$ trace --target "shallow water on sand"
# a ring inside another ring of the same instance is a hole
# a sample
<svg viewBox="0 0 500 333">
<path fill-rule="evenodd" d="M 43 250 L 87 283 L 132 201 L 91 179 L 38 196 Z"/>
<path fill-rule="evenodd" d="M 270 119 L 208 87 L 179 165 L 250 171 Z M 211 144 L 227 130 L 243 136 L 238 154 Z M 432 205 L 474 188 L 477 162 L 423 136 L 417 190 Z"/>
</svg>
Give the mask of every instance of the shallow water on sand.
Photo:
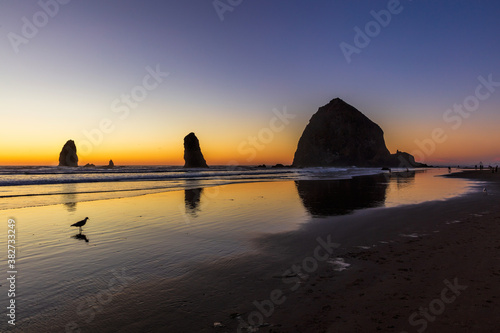
<svg viewBox="0 0 500 333">
<path fill-rule="evenodd" d="M 448 179 L 435 177 L 442 169 L 400 175 L 365 177 L 348 180 L 306 180 L 245 183 L 158 193 L 124 198 L 79 202 L 77 196 L 62 204 L 4 210 L 0 211 L 5 227 L 0 230 L 2 242 L 7 239 L 7 218 L 16 220 L 16 261 L 19 279 L 16 296 L 20 321 L 33 316 L 57 316 L 57 310 L 75 302 L 81 305 L 70 312 L 68 322 L 81 322 L 87 319 L 89 305 L 85 301 L 109 289 L 110 282 L 118 275 L 125 275 L 132 284 L 142 281 L 178 277 L 203 262 L 214 262 L 220 259 L 256 250 L 251 240 L 265 233 L 273 233 L 295 230 L 314 217 L 347 214 L 358 209 L 418 203 L 429 200 L 438 200 L 465 193 L 474 184 L 460 179 Z M 69 225 L 86 217 L 90 218 L 81 233 Z M 6 293 L 2 293 L 0 300 L 6 305 Z M 5 250 L 1 258 L 5 264 L 7 260 Z"/>
</svg>

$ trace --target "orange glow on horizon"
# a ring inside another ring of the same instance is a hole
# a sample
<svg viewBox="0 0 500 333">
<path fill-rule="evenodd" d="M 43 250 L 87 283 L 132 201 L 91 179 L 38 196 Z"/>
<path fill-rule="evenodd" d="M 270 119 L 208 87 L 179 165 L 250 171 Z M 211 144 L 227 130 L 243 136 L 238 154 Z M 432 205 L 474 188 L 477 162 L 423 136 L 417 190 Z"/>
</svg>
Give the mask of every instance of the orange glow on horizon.
<svg viewBox="0 0 500 333">
<path fill-rule="evenodd" d="M 157 148 L 143 149 L 138 148 L 132 149 L 123 148 L 111 150 L 97 149 L 86 154 L 84 150 L 80 151 L 77 144 L 77 154 L 79 158 L 78 165 L 83 166 L 89 163 L 98 166 L 108 165 L 109 160 L 112 159 L 115 165 L 161 165 L 184 166 L 183 149 L 161 149 Z M 279 163 L 291 165 L 295 147 L 284 149 L 282 146 L 277 152 L 275 147 L 267 147 L 261 151 L 256 151 L 255 155 L 239 153 L 237 149 L 216 149 L 206 145 L 205 149 L 202 146 L 202 152 L 208 165 L 256 165 L 260 164 L 273 165 Z M 58 166 L 59 151 L 52 150 L 48 152 L 38 149 L 31 152 L 23 150 L 17 150 L 12 149 L 3 151 L 0 155 L 0 165 L 53 166 Z"/>
<path fill-rule="evenodd" d="M 445 131 L 446 140 L 439 142 L 432 141 L 431 130 L 420 130 L 416 128 L 411 128 L 406 131 L 398 130 L 386 132 L 385 137 L 386 144 L 391 153 L 401 150 L 412 154 L 418 162 L 434 165 L 461 164 L 493 163 L 500 161 L 500 153 L 498 153 L 498 133 L 488 128 L 482 134 L 472 129 L 464 128 L 459 131 Z M 251 143 L 248 132 L 233 136 L 210 136 L 211 132 L 199 130 L 197 135 L 200 141 L 201 149 L 208 165 L 273 165 L 279 163 L 286 165 L 291 165 L 301 132 L 277 134 L 269 143 Z M 82 140 L 75 139 L 80 166 L 90 163 L 98 166 L 107 165 L 111 158 L 116 165 L 167 165 L 184 166 L 182 135 L 176 135 L 175 142 L 166 137 L 151 139 L 147 137 L 138 142 L 136 137 L 130 136 L 122 141 L 111 137 L 100 145 L 90 147 L 81 144 Z M 55 138 L 51 137 L 34 142 L 21 138 L 11 144 L 0 147 L 0 165 L 36 165 L 57 166 L 60 150 L 65 141 L 59 137 Z"/>
</svg>

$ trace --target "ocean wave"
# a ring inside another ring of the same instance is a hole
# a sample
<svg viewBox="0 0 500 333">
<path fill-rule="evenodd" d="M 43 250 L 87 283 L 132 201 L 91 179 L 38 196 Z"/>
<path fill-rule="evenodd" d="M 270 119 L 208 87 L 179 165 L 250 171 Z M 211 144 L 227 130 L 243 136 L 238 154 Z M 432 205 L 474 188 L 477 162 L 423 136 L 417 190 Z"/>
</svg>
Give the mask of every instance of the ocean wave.
<svg viewBox="0 0 500 333">
<path fill-rule="evenodd" d="M 186 180 L 193 179 L 224 179 L 231 178 L 235 179 L 244 178 L 278 178 L 292 174 L 292 170 L 275 170 L 271 171 L 263 170 L 225 170 L 219 169 L 209 171 L 196 169 L 184 170 L 177 168 L 168 169 L 162 168 L 122 168 L 118 170 L 90 170 L 90 168 L 75 170 L 64 170 L 52 168 L 47 169 L 43 168 L 29 169 L 24 168 L 16 170 L 11 169 L 7 170 L 4 169 L 0 170 L 0 186 L 48 185 L 59 184 L 84 183 L 113 182 L 136 181 Z"/>
<path fill-rule="evenodd" d="M 111 169 L 95 167 L 89 168 L 39 167 L 0 167 L 0 187 L 7 186 L 47 185 L 64 184 L 95 183 L 147 181 L 188 180 L 196 179 L 200 180 L 227 179 L 240 180 L 244 179 L 251 180 L 281 180 L 334 179 L 346 179 L 356 176 L 380 173 L 380 169 L 372 168 L 311 168 L 299 169 L 289 168 L 279 169 L 269 168 L 265 169 L 246 167 L 215 167 L 208 170 L 204 169 L 185 169 L 178 167 L 134 166 L 132 167 L 118 167 Z"/>
</svg>

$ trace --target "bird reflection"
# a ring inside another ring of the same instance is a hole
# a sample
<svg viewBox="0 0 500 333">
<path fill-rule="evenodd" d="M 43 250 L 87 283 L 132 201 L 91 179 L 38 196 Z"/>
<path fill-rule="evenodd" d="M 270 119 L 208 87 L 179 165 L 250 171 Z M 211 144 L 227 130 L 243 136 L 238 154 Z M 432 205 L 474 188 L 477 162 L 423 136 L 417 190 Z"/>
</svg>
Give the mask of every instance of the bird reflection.
<svg viewBox="0 0 500 333">
<path fill-rule="evenodd" d="M 197 212 L 201 211 L 200 210 L 199 206 L 200 206 L 201 195 L 202 195 L 204 189 L 202 188 L 198 188 L 194 189 L 186 189 L 185 192 L 185 204 L 186 212 L 195 217 L 197 216 Z"/>
<path fill-rule="evenodd" d="M 358 209 L 382 206 L 385 202 L 388 183 L 385 175 L 378 175 L 367 177 L 357 177 L 347 180 L 300 180 L 295 182 L 298 193 L 305 207 L 312 216 L 325 216 L 344 215 Z"/>
<path fill-rule="evenodd" d="M 89 242 L 89 240 L 85 234 L 82 234 L 81 232 L 77 234 L 76 234 L 70 237 L 80 240 L 84 240 L 85 242 Z"/>
</svg>

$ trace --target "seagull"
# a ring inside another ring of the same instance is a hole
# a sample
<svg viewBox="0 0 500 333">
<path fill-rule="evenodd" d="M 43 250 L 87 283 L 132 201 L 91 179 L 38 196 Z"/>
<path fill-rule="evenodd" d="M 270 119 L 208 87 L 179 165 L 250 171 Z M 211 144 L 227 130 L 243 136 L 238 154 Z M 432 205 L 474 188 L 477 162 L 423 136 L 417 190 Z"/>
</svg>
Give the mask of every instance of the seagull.
<svg viewBox="0 0 500 333">
<path fill-rule="evenodd" d="M 87 216 L 86 218 L 82 220 L 71 225 L 71 226 L 78 227 L 79 227 L 81 231 L 81 227 L 84 226 L 89 218 Z"/>
<path fill-rule="evenodd" d="M 483 188 L 483 193 L 486 194 L 487 194 L 487 188 Z"/>
</svg>

